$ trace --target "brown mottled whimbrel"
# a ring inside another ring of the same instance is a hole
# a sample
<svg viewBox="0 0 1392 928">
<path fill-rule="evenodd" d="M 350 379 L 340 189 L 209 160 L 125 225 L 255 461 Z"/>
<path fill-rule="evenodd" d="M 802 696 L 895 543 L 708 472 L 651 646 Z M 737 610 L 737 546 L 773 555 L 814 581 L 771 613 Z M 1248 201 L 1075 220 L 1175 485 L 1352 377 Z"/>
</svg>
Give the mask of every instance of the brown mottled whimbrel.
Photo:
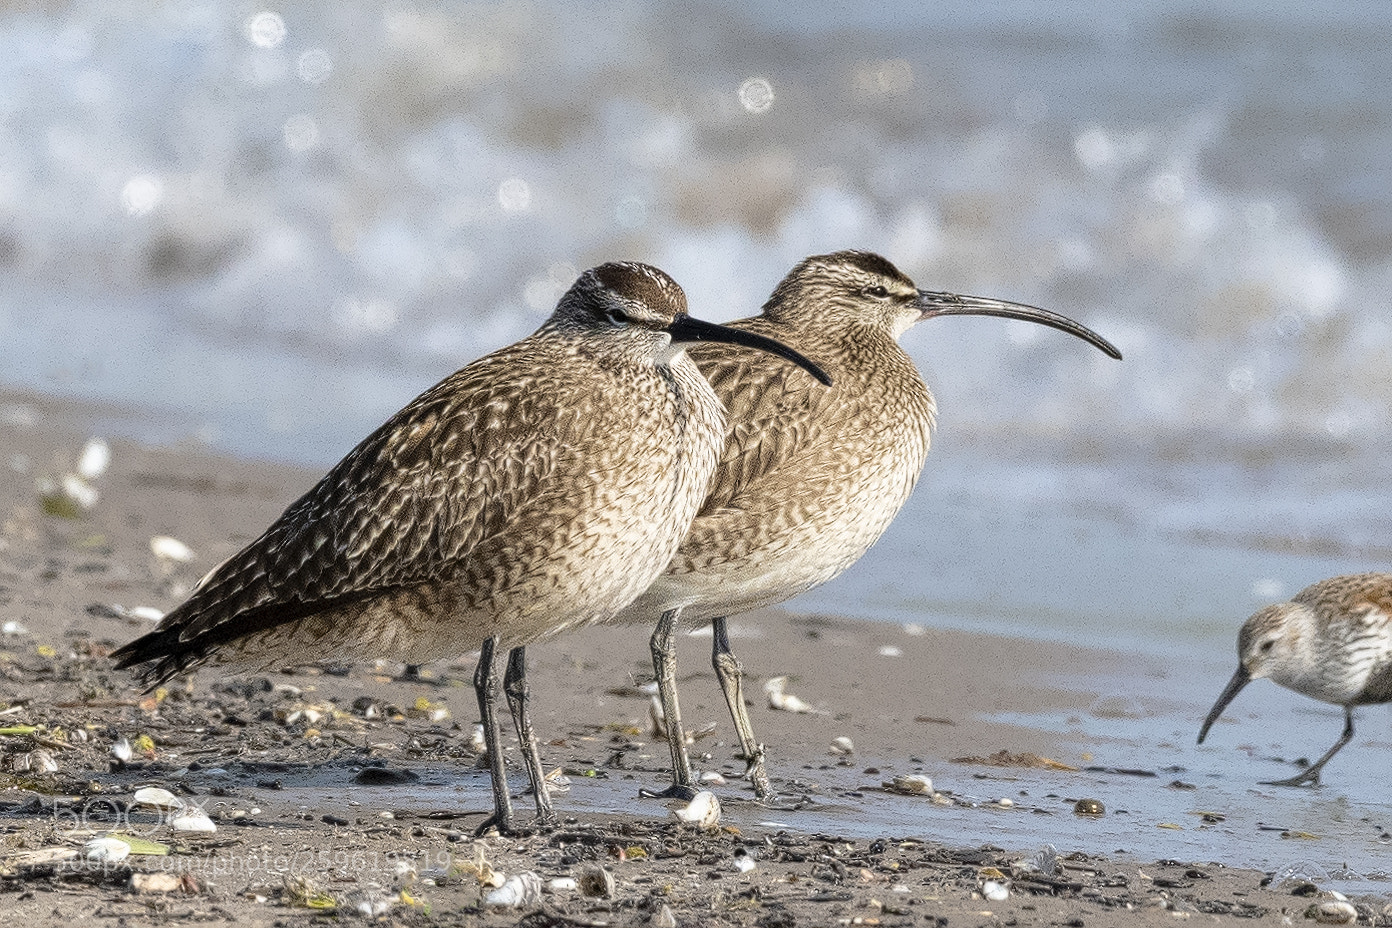
<svg viewBox="0 0 1392 928">
<path fill-rule="evenodd" d="M 727 443 L 710 493 L 671 565 L 616 621 L 644 623 L 661 614 L 651 645 L 673 758 L 673 795 L 690 794 L 691 780 L 676 695 L 673 637 L 678 621 L 691 624 L 714 619 L 713 661 L 757 795 L 769 794 L 761 747 L 755 740 L 741 691 L 740 665 L 730 651 L 725 617 L 782 601 L 832 579 L 856 561 L 880 537 L 906 501 L 924 465 L 935 415 L 935 400 L 897 338 L 919 321 L 945 315 L 992 315 L 1043 323 L 1087 340 L 1115 358 L 1121 355 L 1111 344 L 1078 323 L 1046 310 L 997 300 L 920 290 L 886 259 L 870 253 L 845 251 L 803 260 L 778 284 L 760 316 L 731 323 L 741 330 L 778 338 L 818 361 L 832 374 L 833 386 L 824 390 L 788 364 L 755 365 L 747 352 L 704 345 L 690 353 L 728 409 Z"/>
<path fill-rule="evenodd" d="M 1302 590 L 1288 602 L 1268 606 L 1251 616 L 1243 625 L 1238 636 L 1239 667 L 1205 719 L 1197 740 L 1200 745 L 1222 712 L 1251 680 L 1266 677 L 1278 684 L 1318 700 L 1343 707 L 1346 721 L 1342 736 L 1325 755 L 1297 775 L 1267 785 L 1318 785 L 1323 766 L 1354 737 L 1353 706 L 1392 703 L 1392 573 L 1368 573 L 1327 578 Z"/>
<path fill-rule="evenodd" d="M 724 414 L 719 400 L 681 347 L 689 342 L 725 340 L 772 352 L 825 376 L 799 354 L 764 337 L 689 318 L 683 291 L 667 274 L 646 265 L 605 264 L 582 274 L 537 333 L 466 366 L 421 395 L 363 441 L 255 541 L 207 574 L 193 594 L 151 632 L 116 651 L 119 667 L 138 667 L 142 682 L 154 684 L 200 664 L 227 664 L 249 669 L 375 656 L 418 663 L 482 648 L 476 683 L 492 764 L 496 825 L 508 830 L 511 816 L 495 714 L 497 684 L 492 657 L 495 646 L 514 647 L 505 688 L 517 719 L 525 719 L 524 645 L 561 631 L 607 618 L 643 591 L 670 561 L 709 485 L 724 439 Z M 540 780 L 534 740 L 528 724 L 521 734 L 530 775 Z M 550 809 L 544 787 L 537 790 L 538 813 L 544 818 Z"/>
</svg>

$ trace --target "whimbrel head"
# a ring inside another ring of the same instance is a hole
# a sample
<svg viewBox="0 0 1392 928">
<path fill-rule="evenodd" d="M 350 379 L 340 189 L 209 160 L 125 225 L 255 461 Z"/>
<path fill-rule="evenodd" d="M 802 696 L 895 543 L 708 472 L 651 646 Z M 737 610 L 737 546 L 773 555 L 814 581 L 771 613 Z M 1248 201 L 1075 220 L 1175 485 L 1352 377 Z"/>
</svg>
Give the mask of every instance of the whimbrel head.
<svg viewBox="0 0 1392 928">
<path fill-rule="evenodd" d="M 994 299 L 920 289 L 888 260 L 869 252 L 851 250 L 810 257 L 799 263 L 778 285 L 763 310 L 766 316 L 790 324 L 869 326 L 881 327 L 896 339 L 915 324 L 929 318 L 951 315 L 985 315 L 1028 321 L 1052 327 L 1086 340 L 1113 358 L 1121 359 L 1120 351 L 1100 335 L 1066 316 L 1033 306 Z M 806 306 L 818 306 L 816 319 L 807 319 Z"/>
<path fill-rule="evenodd" d="M 1302 643 L 1316 618 L 1309 606 L 1294 601 L 1267 606 L 1249 617 L 1240 630 L 1238 640 L 1239 666 L 1207 716 L 1199 734 L 1198 743 L 1202 744 L 1210 727 L 1245 686 L 1254 679 L 1271 678 L 1285 686 L 1309 672 L 1313 651 Z"/>
<path fill-rule="evenodd" d="M 770 338 L 693 318 L 688 314 L 685 292 L 670 276 L 654 266 L 633 262 L 606 263 L 585 272 L 562 297 L 549 323 L 562 331 L 581 334 L 588 340 L 599 339 L 609 348 L 637 360 L 650 359 L 666 364 L 687 344 L 706 341 L 738 344 L 782 357 L 800 366 L 824 384 L 830 384 L 830 378 L 815 364 L 798 352 Z"/>
</svg>

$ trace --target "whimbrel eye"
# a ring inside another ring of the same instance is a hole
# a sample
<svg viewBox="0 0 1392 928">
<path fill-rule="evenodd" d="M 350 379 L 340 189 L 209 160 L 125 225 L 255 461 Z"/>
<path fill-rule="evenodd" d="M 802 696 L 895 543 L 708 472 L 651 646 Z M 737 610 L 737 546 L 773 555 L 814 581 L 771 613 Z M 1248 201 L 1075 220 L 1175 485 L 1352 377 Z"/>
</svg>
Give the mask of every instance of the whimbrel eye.
<svg viewBox="0 0 1392 928">
<path fill-rule="evenodd" d="M 878 285 L 867 287 L 862 291 L 865 295 L 875 298 L 882 299 L 888 297 L 888 290 L 884 286 Z"/>
<path fill-rule="evenodd" d="M 1270 652 L 1274 646 L 1275 641 L 1270 639 L 1262 642 L 1259 646 L 1259 652 L 1265 654 Z"/>
<path fill-rule="evenodd" d="M 609 309 L 605 311 L 605 316 L 609 323 L 616 327 L 626 324 L 631 320 L 627 313 L 619 309 Z"/>
</svg>

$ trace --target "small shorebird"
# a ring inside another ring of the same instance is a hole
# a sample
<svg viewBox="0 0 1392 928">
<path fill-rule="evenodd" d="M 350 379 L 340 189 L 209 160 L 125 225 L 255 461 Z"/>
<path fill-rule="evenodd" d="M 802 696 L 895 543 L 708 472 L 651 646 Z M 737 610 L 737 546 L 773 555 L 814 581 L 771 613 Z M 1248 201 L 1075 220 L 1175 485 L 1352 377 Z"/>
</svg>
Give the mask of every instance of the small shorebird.
<svg viewBox="0 0 1392 928">
<path fill-rule="evenodd" d="M 662 616 L 650 643 L 673 761 L 673 784 L 667 795 L 688 796 L 693 788 L 676 694 L 674 637 L 676 625 L 713 621 L 713 665 L 732 716 L 755 793 L 762 798 L 770 793 L 761 744 L 756 743 L 742 693 L 741 666 L 729 649 L 727 616 L 783 601 L 834 578 L 861 557 L 882 534 L 908 498 L 924 465 L 936 412 L 933 396 L 897 339 L 919 321 L 949 315 L 989 315 L 1041 323 L 1082 338 L 1117 359 L 1121 354 L 1105 339 L 1071 319 L 1036 307 L 985 298 L 921 290 L 887 260 L 870 252 L 846 251 L 804 259 L 776 287 L 760 315 L 732 323 L 732 328 L 776 338 L 817 360 L 832 375 L 833 385 L 824 390 L 788 364 L 756 365 L 748 352 L 701 345 L 690 353 L 728 409 L 727 441 L 710 493 L 666 573 L 613 621 L 645 623 Z"/>
<path fill-rule="evenodd" d="M 1202 744 L 1211 726 L 1242 689 L 1253 679 L 1266 677 L 1287 688 L 1344 709 L 1345 724 L 1341 737 L 1324 756 L 1295 776 L 1279 781 L 1267 781 L 1267 785 L 1295 786 L 1319 783 L 1322 768 L 1354 735 L 1353 706 L 1392 703 L 1392 573 L 1368 573 L 1327 578 L 1302 590 L 1289 601 L 1269 606 L 1252 615 L 1241 628 L 1238 639 L 1239 667 L 1206 717 L 1197 740 Z"/>
<path fill-rule="evenodd" d="M 152 631 L 114 652 L 120 668 L 134 667 L 149 686 L 204 663 L 250 669 L 383 656 L 417 664 L 479 648 L 481 653 L 475 684 L 488 742 L 494 797 L 493 825 L 511 830 L 511 809 L 499 742 L 494 648 L 512 647 L 505 685 L 542 820 L 551 814 L 526 707 L 525 644 L 609 617 L 641 593 L 668 564 L 707 491 L 724 439 L 724 413 L 717 397 L 682 348 L 692 342 L 725 340 L 781 355 L 824 379 L 825 375 L 798 353 L 757 334 L 702 322 L 687 316 L 684 292 L 667 274 L 643 264 L 605 264 L 581 275 L 537 333 L 462 368 L 418 397 L 369 436 L 250 545 L 218 566 Z"/>
</svg>

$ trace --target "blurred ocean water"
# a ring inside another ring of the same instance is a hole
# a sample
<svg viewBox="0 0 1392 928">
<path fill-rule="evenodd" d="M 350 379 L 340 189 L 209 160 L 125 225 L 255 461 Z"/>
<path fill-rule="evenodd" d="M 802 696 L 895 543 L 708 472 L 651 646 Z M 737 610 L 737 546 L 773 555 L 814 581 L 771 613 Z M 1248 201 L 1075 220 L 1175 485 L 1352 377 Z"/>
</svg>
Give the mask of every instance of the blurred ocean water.
<svg viewBox="0 0 1392 928">
<path fill-rule="evenodd" d="M 1383 3 L 1111 3 L 863 6 L 838 3 L 479 3 L 74 3 L 0 13 L 0 382 L 148 410 L 141 438 L 201 440 L 233 453 L 327 465 L 418 391 L 474 357 L 532 331 L 580 269 L 610 258 L 653 261 L 684 283 L 695 313 L 720 320 L 751 314 L 793 262 L 808 254 L 852 246 L 882 251 L 924 286 L 1032 302 L 1079 318 L 1116 341 L 1127 355 L 1120 365 L 1055 332 L 997 320 L 937 320 L 904 338 L 940 400 L 940 431 L 923 488 L 886 544 L 905 553 L 944 544 L 943 520 L 1008 527 L 1025 559 L 1068 551 L 1050 520 L 1062 513 L 1107 526 L 1097 556 L 1117 573 L 1175 543 L 1171 579 L 1198 550 L 1233 550 L 1183 620 L 1197 622 L 1276 592 L 1292 592 L 1320 571 L 1385 563 L 1392 545 L 1392 76 L 1385 59 L 1392 14 Z M 879 568 L 869 564 L 816 602 L 851 609 Z M 943 584 L 901 591 L 886 608 L 908 613 Z M 1072 583 L 1052 609 L 1084 597 Z"/>
</svg>

